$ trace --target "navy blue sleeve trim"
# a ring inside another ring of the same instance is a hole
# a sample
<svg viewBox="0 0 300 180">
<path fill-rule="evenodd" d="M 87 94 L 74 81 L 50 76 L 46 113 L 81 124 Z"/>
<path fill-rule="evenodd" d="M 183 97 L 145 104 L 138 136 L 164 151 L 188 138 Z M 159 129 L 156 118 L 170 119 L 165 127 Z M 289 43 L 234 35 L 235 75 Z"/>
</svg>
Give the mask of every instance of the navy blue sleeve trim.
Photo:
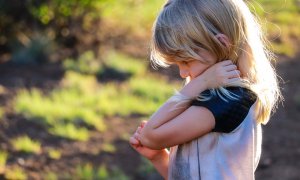
<svg viewBox="0 0 300 180">
<path fill-rule="evenodd" d="M 251 107 L 255 103 L 257 96 L 250 90 L 245 88 L 239 87 L 227 87 L 226 89 L 232 93 L 238 96 L 239 99 L 233 100 L 226 98 L 227 102 L 217 95 L 213 95 L 211 99 L 207 101 L 202 101 L 196 100 L 192 101 L 191 106 L 201 106 L 205 107 L 211 111 L 215 118 L 215 126 L 212 130 L 212 132 L 230 133 L 240 125 L 246 117 Z M 209 93 L 208 89 L 207 91 L 202 92 L 205 93 Z"/>
</svg>

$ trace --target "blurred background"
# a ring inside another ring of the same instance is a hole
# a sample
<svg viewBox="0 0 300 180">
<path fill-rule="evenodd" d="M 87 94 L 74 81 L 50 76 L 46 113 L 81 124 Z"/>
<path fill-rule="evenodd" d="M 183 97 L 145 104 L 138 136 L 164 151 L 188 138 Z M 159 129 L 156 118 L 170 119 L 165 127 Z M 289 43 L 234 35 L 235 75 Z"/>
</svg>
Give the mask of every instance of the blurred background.
<svg viewBox="0 0 300 180">
<path fill-rule="evenodd" d="M 128 144 L 129 137 L 135 130 L 141 120 L 145 120 L 177 89 L 182 85 L 176 67 L 154 70 L 149 63 L 149 42 L 151 35 L 151 28 L 156 15 L 164 3 L 164 0 L 39 0 L 0 0 L 0 179 L 68 179 L 151 180 L 162 179 L 149 163 L 135 152 Z M 300 179 L 300 173 L 300 117 L 300 48 L 300 0 L 248 0 L 247 2 L 254 13 L 261 17 L 261 22 L 269 40 L 271 49 L 276 52 L 277 60 L 274 64 L 281 79 L 281 86 L 285 101 L 281 103 L 268 124 L 263 127 L 263 148 L 262 157 L 255 177 L 260 180 L 271 179 Z"/>
</svg>

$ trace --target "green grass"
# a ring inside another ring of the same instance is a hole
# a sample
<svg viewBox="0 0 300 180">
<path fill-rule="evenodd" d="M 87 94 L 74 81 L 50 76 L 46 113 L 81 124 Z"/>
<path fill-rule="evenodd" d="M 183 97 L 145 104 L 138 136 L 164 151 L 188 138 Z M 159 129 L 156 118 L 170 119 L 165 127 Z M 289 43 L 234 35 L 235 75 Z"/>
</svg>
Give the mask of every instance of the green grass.
<svg viewBox="0 0 300 180">
<path fill-rule="evenodd" d="M 5 112 L 3 108 L 1 106 L 0 109 L 0 122 L 1 120 L 4 116 Z"/>
<path fill-rule="evenodd" d="M 48 156 L 53 159 L 57 159 L 56 160 L 61 158 L 61 152 L 59 150 L 53 149 L 49 149 L 48 152 Z"/>
<path fill-rule="evenodd" d="M 22 168 L 18 167 L 13 167 L 15 168 L 7 169 L 5 171 L 4 176 L 5 178 L 3 179 L 19 180 L 26 180 L 27 178 L 27 176 L 25 172 Z"/>
<path fill-rule="evenodd" d="M 268 36 L 273 44 L 271 48 L 277 53 L 293 56 L 298 50 L 296 44 L 300 39 L 300 10 L 299 1 L 295 0 L 249 0 L 248 3 L 253 12 L 254 12 L 261 18 L 264 29 L 268 32 Z M 137 34 L 140 36 L 149 37 L 154 20 L 165 1 L 155 0 L 152 1 L 142 0 L 137 1 L 127 0 L 122 1 L 112 0 L 110 1 L 105 1 L 99 2 L 99 8 L 102 9 L 102 18 L 104 22 L 112 27 L 117 27 L 120 29 L 130 29 L 131 34 Z"/>
<path fill-rule="evenodd" d="M 75 176 L 79 179 L 88 179 L 107 180 L 107 179 L 114 180 L 129 180 L 129 177 L 123 173 L 120 169 L 116 168 L 114 168 L 110 171 L 107 169 L 105 165 L 101 165 L 100 167 L 96 168 L 94 167 L 90 164 L 85 164 L 83 165 L 79 165 L 76 167 Z"/>
<path fill-rule="evenodd" d="M 0 151 L 0 175 L 5 169 L 6 163 L 8 156 L 8 152 L 1 150 Z"/>
<path fill-rule="evenodd" d="M 131 74 L 135 76 L 140 76 L 145 74 L 147 70 L 147 60 L 133 58 L 123 54 L 115 52 L 116 51 L 109 51 L 108 53 L 104 55 L 104 63 L 108 66 L 122 72 L 126 72 Z"/>
<path fill-rule="evenodd" d="M 57 174 L 53 172 L 48 172 L 43 175 L 43 179 L 48 180 L 57 180 L 58 178 Z"/>
<path fill-rule="evenodd" d="M 43 95 L 39 90 L 35 89 L 30 91 L 24 90 L 19 92 L 15 102 L 15 111 L 24 115 L 30 119 L 38 119 L 42 123 L 51 126 L 57 125 L 61 123 L 72 123 L 76 124 L 83 122 L 94 127 L 101 132 L 105 130 L 106 128 L 101 115 L 95 107 L 96 103 L 95 99 L 96 97 L 96 89 L 98 86 L 96 79 L 92 76 L 87 76 L 74 73 L 70 72 L 71 73 L 66 73 L 66 77 L 62 82 L 62 88 L 55 90 L 48 96 Z M 69 125 L 70 133 L 72 128 Z M 57 132 L 60 130 L 55 130 L 52 132 Z"/>
<path fill-rule="evenodd" d="M 75 60 L 70 58 L 64 60 L 63 62 L 63 66 L 66 70 L 70 70 L 81 73 L 86 74 L 96 74 L 99 70 L 101 68 L 101 64 L 99 60 L 97 59 L 92 51 L 87 51 L 80 55 L 78 59 Z"/>
<path fill-rule="evenodd" d="M 113 144 L 109 143 L 104 143 L 102 146 L 102 150 L 105 152 L 113 153 L 116 152 L 116 148 Z"/>
<path fill-rule="evenodd" d="M 88 140 L 90 136 L 88 130 L 85 128 L 81 127 L 77 127 L 74 125 L 70 123 L 65 124 L 61 123 L 60 123 L 56 125 L 55 125 L 49 129 L 49 132 L 53 134 L 58 136 L 75 140 L 82 141 L 86 141 Z"/>
<path fill-rule="evenodd" d="M 253 0 L 249 3 L 253 12 L 254 12 L 261 17 L 264 28 L 268 33 L 268 37 L 272 43 L 272 48 L 276 53 L 283 54 L 290 56 L 294 56 L 298 49 L 297 43 L 300 39 L 300 7 L 296 0 L 286 0 L 282 1 L 266 0 Z"/>
<path fill-rule="evenodd" d="M 104 118 L 118 116 L 127 117 L 133 114 L 138 114 L 145 117 L 151 114 L 166 100 L 173 94 L 175 88 L 179 88 L 181 85 L 174 83 L 169 83 L 166 78 L 156 76 L 147 72 L 145 60 L 135 59 L 116 52 L 110 51 L 106 56 L 105 66 L 127 73 L 131 74 L 128 80 L 121 83 L 112 81 L 103 83 L 97 81 L 95 72 L 89 73 L 83 70 L 78 71 L 71 68 L 65 74 L 60 83 L 59 87 L 55 89 L 47 94 L 43 94 L 40 90 L 36 89 L 26 90 L 20 90 L 15 98 L 14 104 L 15 112 L 21 114 L 30 120 L 34 120 L 46 126 L 48 130 L 51 134 L 75 140 L 85 141 L 89 139 L 89 128 L 92 127 L 101 132 L 106 131 L 106 126 Z M 91 62 L 94 58 L 90 52 L 83 56 L 90 56 Z"/>
<path fill-rule="evenodd" d="M 150 1 L 146 0 L 141 0 L 137 1 L 131 0 L 120 1 L 116 0 L 112 0 L 108 1 L 103 1 L 102 5 L 102 17 L 104 22 L 112 24 L 112 26 L 126 28 L 137 34 L 144 34 L 150 30 L 153 22 L 157 14 L 161 7 L 165 2 L 160 0 L 154 0 Z"/>
<path fill-rule="evenodd" d="M 26 136 L 21 136 L 23 137 L 18 137 L 14 139 L 11 140 L 11 144 L 12 144 L 15 150 L 24 152 L 28 153 L 32 153 L 39 154 L 41 151 L 41 143 L 37 141 L 32 140 L 30 137 Z"/>
</svg>

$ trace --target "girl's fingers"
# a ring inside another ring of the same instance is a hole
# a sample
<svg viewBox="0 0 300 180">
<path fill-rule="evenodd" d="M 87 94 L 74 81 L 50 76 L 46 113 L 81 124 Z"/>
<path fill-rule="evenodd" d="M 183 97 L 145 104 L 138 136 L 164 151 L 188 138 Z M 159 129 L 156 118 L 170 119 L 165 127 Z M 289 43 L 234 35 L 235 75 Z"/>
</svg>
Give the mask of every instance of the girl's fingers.
<svg viewBox="0 0 300 180">
<path fill-rule="evenodd" d="M 144 126 L 147 122 L 148 121 L 143 121 L 139 124 L 141 125 L 139 126 L 143 128 Z"/>
<path fill-rule="evenodd" d="M 136 138 L 132 137 L 131 136 L 129 140 L 130 144 L 134 145 L 138 145 L 139 143 L 139 142 Z"/>
<path fill-rule="evenodd" d="M 140 134 L 141 133 L 141 129 L 143 128 L 139 127 L 138 127 L 136 131 L 136 132 Z"/>
<path fill-rule="evenodd" d="M 225 71 L 229 72 L 237 69 L 237 66 L 233 64 L 229 65 L 224 67 Z"/>
<path fill-rule="evenodd" d="M 139 137 L 140 137 L 138 133 L 134 133 L 133 137 L 137 139 L 139 142 Z"/>
<path fill-rule="evenodd" d="M 219 63 L 224 66 L 225 66 L 233 64 L 234 63 L 230 60 L 225 60 Z"/>
<path fill-rule="evenodd" d="M 229 79 L 235 78 L 239 78 L 240 76 L 240 71 L 239 70 L 236 70 L 232 71 L 226 73 L 228 74 L 226 74 Z"/>
<path fill-rule="evenodd" d="M 240 81 L 242 79 L 238 78 L 231 78 L 233 79 L 228 79 L 227 81 L 227 85 L 230 85 L 235 83 L 236 82 Z"/>
</svg>

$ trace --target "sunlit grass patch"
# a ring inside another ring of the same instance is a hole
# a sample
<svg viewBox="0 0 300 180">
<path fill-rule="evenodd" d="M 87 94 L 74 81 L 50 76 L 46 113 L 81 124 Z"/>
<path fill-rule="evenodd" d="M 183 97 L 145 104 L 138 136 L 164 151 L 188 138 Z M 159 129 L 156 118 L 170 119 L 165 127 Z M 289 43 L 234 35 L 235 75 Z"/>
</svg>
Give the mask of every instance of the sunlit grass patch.
<svg viewBox="0 0 300 180">
<path fill-rule="evenodd" d="M 295 17 L 300 16 L 300 6 L 296 4 L 300 2 L 289 0 L 285 1 L 263 0 L 254 0 L 249 2 L 250 6 L 253 12 L 260 16 L 264 29 L 268 32 L 268 36 L 272 44 L 272 50 L 280 54 L 284 54 L 289 56 L 293 56 L 298 51 L 297 46 L 294 45 L 300 40 L 300 19 Z"/>
<path fill-rule="evenodd" d="M 115 25 L 115 27 L 125 27 L 131 30 L 135 33 L 144 33 L 150 29 L 155 18 L 157 14 L 161 7 L 165 2 L 160 0 L 154 0 L 150 1 L 146 0 L 134 1 L 124 1 L 113 0 L 109 1 L 104 1 L 101 4 L 103 8 L 102 13 L 103 20 L 108 23 Z M 127 19 L 130 18 L 130 20 Z"/>
<path fill-rule="evenodd" d="M 75 176 L 79 179 L 88 179 L 107 180 L 107 179 L 114 180 L 129 180 L 129 177 L 125 174 L 118 168 L 114 168 L 110 171 L 107 169 L 105 165 L 101 165 L 101 166 L 97 168 L 92 166 L 91 164 L 86 164 L 82 165 L 78 165 L 76 168 Z"/>
<path fill-rule="evenodd" d="M 87 129 L 82 127 L 77 127 L 74 125 L 70 123 L 64 124 L 60 123 L 60 124 L 55 125 L 49 129 L 50 133 L 51 133 L 58 136 L 75 140 L 83 141 L 87 141 L 89 138 L 89 133 Z"/>
<path fill-rule="evenodd" d="M 76 60 L 70 58 L 66 59 L 63 61 L 63 65 L 66 70 L 70 70 L 81 73 L 86 74 L 96 74 L 99 70 L 101 68 L 101 64 L 99 60 L 97 59 L 92 51 L 87 51 L 80 55 L 78 59 Z"/>
<path fill-rule="evenodd" d="M 4 116 L 5 111 L 4 110 L 0 105 L 0 122 Z"/>
<path fill-rule="evenodd" d="M 61 152 L 59 150 L 53 149 L 49 149 L 48 152 L 49 157 L 53 159 L 60 159 L 61 155 Z"/>
<path fill-rule="evenodd" d="M 4 175 L 5 179 L 16 180 L 26 180 L 27 178 L 27 176 L 25 172 L 22 168 L 18 167 L 13 167 L 15 168 L 7 169 L 6 168 Z"/>
<path fill-rule="evenodd" d="M 116 148 L 113 144 L 109 143 L 104 143 L 102 146 L 102 150 L 106 152 L 113 153 L 116 151 Z"/>
<path fill-rule="evenodd" d="M 118 70 L 121 71 L 129 73 L 133 75 L 144 75 L 147 69 L 147 61 L 144 59 L 139 59 L 133 58 L 121 53 L 113 51 L 109 51 L 104 58 L 104 63 L 108 66 Z"/>
<path fill-rule="evenodd" d="M 98 86 L 97 82 L 93 76 L 87 76 L 74 73 L 67 73 L 65 78 L 62 82 L 62 88 L 53 91 L 47 96 L 43 95 L 39 90 L 35 89 L 30 91 L 24 90 L 19 92 L 15 100 L 15 111 L 24 115 L 30 119 L 37 119 L 41 122 L 47 125 L 52 126 L 58 126 L 59 123 L 72 123 L 77 124 L 83 122 L 89 125 L 94 127 L 100 131 L 104 131 L 106 128 L 100 113 L 96 111 L 95 105 L 97 104 L 95 100 L 97 98 L 95 93 Z M 57 133 L 61 130 L 54 130 L 52 131 Z"/>
<path fill-rule="evenodd" d="M 121 84 L 114 83 L 98 84 L 93 76 L 82 75 L 74 72 L 68 72 L 62 82 L 62 87 L 52 92 L 47 96 L 43 95 L 39 90 L 34 89 L 30 91 L 20 91 L 16 98 L 15 105 L 15 110 L 30 119 L 37 119 L 51 126 L 56 125 L 61 122 L 77 123 L 82 121 L 89 125 L 93 126 L 100 131 L 104 131 L 106 127 L 103 121 L 104 117 L 117 115 L 126 116 L 134 114 L 148 115 L 152 113 L 169 97 L 173 94 L 174 90 L 179 87 L 179 84 L 169 83 L 166 79 L 153 76 L 154 75 L 142 76 L 135 76 L 128 81 Z"/>
<path fill-rule="evenodd" d="M 58 178 L 57 174 L 53 172 L 48 172 L 43 175 L 43 179 L 48 180 L 57 180 Z"/>
<path fill-rule="evenodd" d="M 14 149 L 18 150 L 16 151 L 21 151 L 29 153 L 35 153 L 37 154 L 41 152 L 41 143 L 37 141 L 31 139 L 30 137 L 26 136 L 22 136 L 11 140 L 11 144 L 13 145 Z"/>
<path fill-rule="evenodd" d="M 6 164 L 7 159 L 8 157 L 8 153 L 6 151 L 0 150 L 0 174 L 4 172 Z"/>
<path fill-rule="evenodd" d="M 174 83 L 168 83 L 166 79 L 158 77 L 151 77 L 148 76 L 144 77 L 140 77 L 132 78 L 129 83 L 129 87 L 130 87 L 133 94 L 139 97 L 140 97 L 146 101 L 150 101 L 155 102 L 160 104 L 162 103 L 169 97 L 174 93 L 174 90 L 179 88 L 180 86 L 178 82 L 178 84 Z"/>
</svg>

